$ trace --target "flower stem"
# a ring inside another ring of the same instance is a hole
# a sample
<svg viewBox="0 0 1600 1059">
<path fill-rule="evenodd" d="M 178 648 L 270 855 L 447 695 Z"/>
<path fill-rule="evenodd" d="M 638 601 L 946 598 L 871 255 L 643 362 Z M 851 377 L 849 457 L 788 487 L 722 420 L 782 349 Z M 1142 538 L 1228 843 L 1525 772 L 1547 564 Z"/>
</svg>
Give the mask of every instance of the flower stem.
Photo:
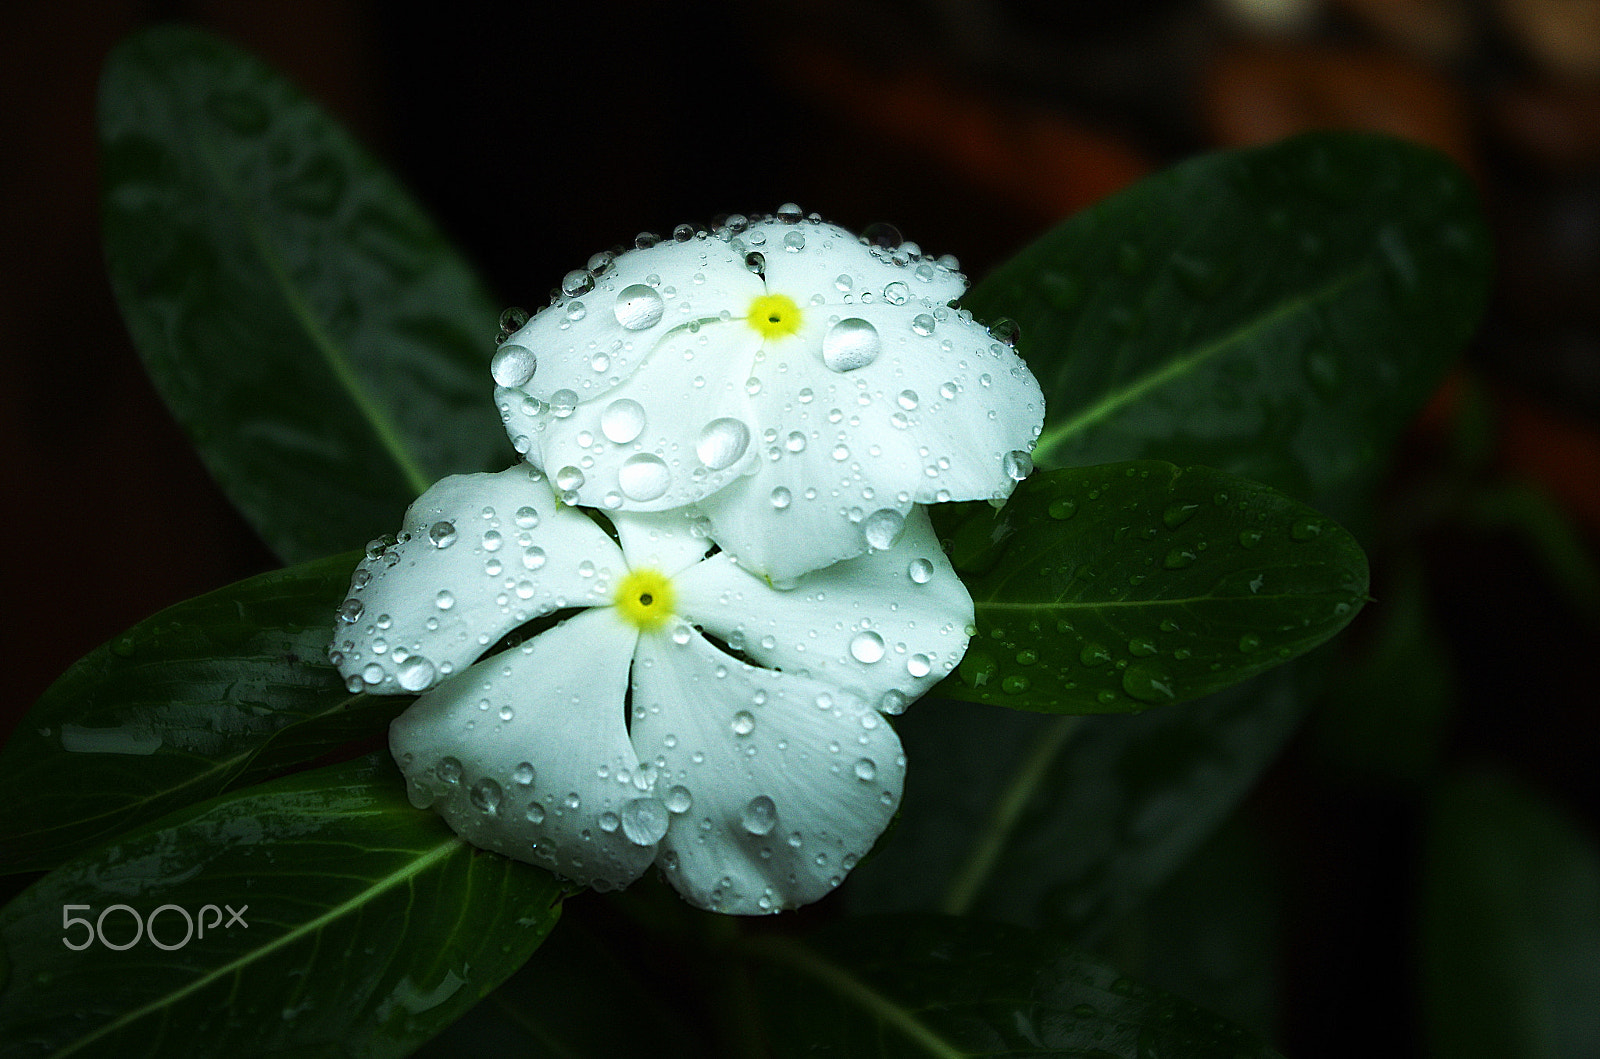
<svg viewBox="0 0 1600 1059">
<path fill-rule="evenodd" d="M 1045 731 L 994 805 L 986 823 L 945 893 L 940 910 L 949 915 L 963 915 L 968 912 L 988 879 L 1023 810 L 1037 791 L 1058 754 L 1082 719 L 1077 714 L 1058 717 Z"/>
</svg>

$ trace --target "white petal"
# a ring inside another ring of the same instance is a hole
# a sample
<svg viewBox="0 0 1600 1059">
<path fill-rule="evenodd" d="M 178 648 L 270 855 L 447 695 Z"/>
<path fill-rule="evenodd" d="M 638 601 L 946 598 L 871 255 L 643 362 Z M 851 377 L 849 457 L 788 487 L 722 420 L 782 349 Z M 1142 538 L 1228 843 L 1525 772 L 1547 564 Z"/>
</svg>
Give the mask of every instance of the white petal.
<svg viewBox="0 0 1600 1059">
<path fill-rule="evenodd" d="M 864 297 L 876 299 L 927 298 L 938 304 L 948 304 L 963 294 L 967 285 L 961 273 L 919 254 L 864 244 L 857 235 L 834 225 L 804 220 L 792 225 L 774 220 L 757 224 L 737 238 L 748 248 L 761 251 L 765 259 L 764 274 L 769 292 L 786 294 L 803 308 L 809 306 L 813 297 L 820 295 L 827 304 L 843 304 L 845 297 L 857 302 Z"/>
<path fill-rule="evenodd" d="M 689 517 L 683 510 L 666 512 L 637 514 L 620 512 L 612 515 L 611 520 L 618 533 L 626 563 L 630 570 L 651 568 L 671 577 L 700 562 L 713 545 L 708 536 L 709 527 L 702 519 Z"/>
<path fill-rule="evenodd" d="M 696 633 L 679 644 L 666 635 L 641 636 L 635 670 L 633 738 L 642 758 L 657 765 L 656 792 L 674 816 L 661 848 L 660 863 L 670 883 L 696 906 L 733 914 L 762 914 L 815 901 L 837 886 L 882 833 L 900 802 L 905 763 L 897 735 L 870 706 L 822 681 L 750 667 L 721 653 Z"/>
<path fill-rule="evenodd" d="M 1027 457 L 1042 425 L 1044 402 L 1037 383 L 1016 354 L 963 312 L 912 301 L 902 305 L 827 306 L 809 312 L 792 344 L 770 347 L 759 356 L 753 373 L 765 382 L 752 401 L 755 417 L 777 440 L 756 472 L 700 503 L 713 525 L 715 539 L 750 568 L 783 580 L 861 552 L 865 546 L 856 523 L 878 508 L 906 511 L 910 504 L 1007 496 L 1031 464 Z M 843 329 L 859 355 L 828 363 L 829 331 Z M 767 379 L 785 379 L 784 385 L 764 385 Z"/>
<path fill-rule="evenodd" d="M 493 365 L 496 384 L 517 389 L 546 404 L 562 390 L 570 391 L 578 401 L 592 401 L 628 377 L 666 333 L 694 319 L 717 319 L 722 311 L 745 305 L 763 290 L 760 279 L 744 267 L 743 254 L 715 237 L 698 237 L 682 242 L 667 240 L 651 248 L 626 251 L 598 276 L 577 280 L 591 288 L 558 301 L 537 314 L 500 347 Z M 532 352 L 532 375 L 525 375 L 530 364 L 519 350 Z"/>
<path fill-rule="evenodd" d="M 424 695 L 390 726 L 390 749 L 406 777 L 413 804 L 434 808 L 456 832 L 471 843 L 550 870 L 567 879 L 604 890 L 625 886 L 642 874 L 657 854 L 655 836 L 631 824 L 639 817 L 665 819 L 665 809 L 652 797 L 652 770 L 641 768 L 625 726 L 625 696 L 637 632 L 617 619 L 610 607 L 587 611 L 513 649 L 483 661 Z"/>
<path fill-rule="evenodd" d="M 678 612 L 765 667 L 818 678 L 860 694 L 869 702 L 896 714 L 956 667 L 965 651 L 974 614 L 971 597 L 948 563 L 924 509 L 916 507 L 903 520 L 891 511 L 868 517 L 879 544 L 898 534 L 892 545 L 807 575 L 785 592 L 737 566 L 726 553 L 715 555 L 675 578 Z"/>
<path fill-rule="evenodd" d="M 370 550 L 353 577 L 350 597 L 339 611 L 340 620 L 331 650 L 340 673 L 353 688 L 382 693 L 417 692 L 464 668 L 500 637 L 533 618 L 566 607 L 611 603 L 612 575 L 624 569 L 618 546 L 586 516 L 558 504 L 547 485 L 525 464 L 498 473 L 451 476 L 433 485 L 407 510 L 396 544 Z"/>
<path fill-rule="evenodd" d="M 685 506 L 713 492 L 749 469 L 756 457 L 759 428 L 753 419 L 747 382 L 761 336 L 739 321 L 718 321 L 671 333 L 627 381 L 596 400 L 582 404 L 525 406 L 519 401 L 502 403 L 510 433 L 531 438 L 529 459 L 543 468 L 566 500 L 609 510 L 653 511 Z"/>
</svg>

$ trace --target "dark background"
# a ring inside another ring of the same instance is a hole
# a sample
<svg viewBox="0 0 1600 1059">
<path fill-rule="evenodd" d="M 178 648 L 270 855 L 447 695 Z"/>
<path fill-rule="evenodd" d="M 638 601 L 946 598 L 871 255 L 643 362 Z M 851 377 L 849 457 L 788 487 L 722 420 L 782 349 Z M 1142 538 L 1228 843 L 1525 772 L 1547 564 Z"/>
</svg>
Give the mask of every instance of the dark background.
<svg viewBox="0 0 1600 1059">
<path fill-rule="evenodd" d="M 1377 592 L 1399 592 L 1398 540 L 1421 558 L 1416 589 L 1439 637 L 1439 658 L 1416 656 L 1450 688 L 1420 761 L 1376 761 L 1320 721 L 1299 738 L 1247 808 L 1294 885 L 1286 899 L 1274 1037 L 1289 1055 L 1368 1054 L 1360 1034 L 1340 1014 L 1358 1003 L 1414 1031 L 1407 904 L 1422 783 L 1432 768 L 1492 763 L 1542 790 L 1598 830 L 1600 586 L 1593 581 L 1600 505 L 1600 6 L 1546 0 L 1293 0 L 1068 2 L 899 0 L 678 4 L 592 0 L 562 5 L 396 5 L 353 1 L 143 3 L 26 0 L 0 14 L 0 461 L 4 473 L 5 729 L 79 655 L 164 606 L 277 565 L 213 485 L 145 378 L 114 308 L 100 257 L 93 109 L 98 68 L 117 39 L 152 20 L 182 18 L 221 32 L 279 66 L 395 168 L 485 272 L 503 303 L 538 307 L 565 271 L 637 232 L 796 202 L 850 228 L 888 220 L 932 253 L 954 252 L 975 278 L 1055 221 L 1148 172 L 1200 150 L 1270 140 L 1307 127 L 1375 127 L 1444 148 L 1478 179 L 1498 242 L 1495 296 L 1482 335 L 1406 440 L 1386 496 L 1385 539 L 1373 542 Z M 1548 510 L 1522 521 L 1475 497 L 1523 487 Z M 1354 651 L 1377 638 L 1374 606 L 1349 633 Z"/>
</svg>

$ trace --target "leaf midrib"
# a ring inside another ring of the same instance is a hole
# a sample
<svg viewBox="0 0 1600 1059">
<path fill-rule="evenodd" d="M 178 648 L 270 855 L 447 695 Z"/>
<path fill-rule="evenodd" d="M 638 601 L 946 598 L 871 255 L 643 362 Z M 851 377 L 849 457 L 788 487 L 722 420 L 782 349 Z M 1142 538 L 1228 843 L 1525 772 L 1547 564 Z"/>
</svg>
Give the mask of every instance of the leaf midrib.
<svg viewBox="0 0 1600 1059">
<path fill-rule="evenodd" d="M 231 175 L 216 153 L 209 129 L 201 124 L 191 130 L 192 141 L 223 198 L 231 208 L 251 243 L 255 247 L 289 310 L 349 399 L 372 428 L 380 443 L 389 454 L 414 494 L 421 495 L 433 481 L 409 450 L 392 420 L 367 394 L 347 357 L 316 319 L 254 213 L 231 182 Z"/>
<path fill-rule="evenodd" d="M 215 969 L 209 973 L 106 1024 L 78 1039 L 54 1054 L 58 1056 L 71 1055 L 99 1039 L 179 1001 L 222 977 L 239 971 L 280 949 L 322 929 L 342 916 L 357 910 L 382 893 L 409 880 L 466 844 L 460 837 L 452 835 L 425 851 L 417 852 L 413 861 L 404 869 L 396 871 L 311 920 Z"/>
<path fill-rule="evenodd" d="M 1125 406 L 1239 344 L 1243 344 L 1282 320 L 1302 311 L 1309 311 L 1319 303 L 1334 298 L 1346 288 L 1374 274 L 1375 268 L 1369 264 L 1363 264 L 1308 294 L 1302 294 L 1285 300 L 1276 309 L 1248 320 L 1229 332 L 1187 355 L 1174 357 L 1101 398 L 1092 405 L 1070 418 L 1044 431 L 1034 447 L 1033 458 L 1037 464 L 1046 465 L 1053 451 L 1074 435 L 1111 416 Z"/>
</svg>

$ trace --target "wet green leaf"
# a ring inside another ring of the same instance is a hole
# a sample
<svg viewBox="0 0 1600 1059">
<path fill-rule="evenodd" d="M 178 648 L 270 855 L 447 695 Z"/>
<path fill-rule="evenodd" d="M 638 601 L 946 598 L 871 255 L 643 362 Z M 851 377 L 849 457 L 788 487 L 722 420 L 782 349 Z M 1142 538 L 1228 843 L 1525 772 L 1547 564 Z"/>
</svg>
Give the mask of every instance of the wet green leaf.
<svg viewBox="0 0 1600 1059">
<path fill-rule="evenodd" d="M 1255 1036 L 1178 998 L 1141 986 L 1038 932 L 968 920 L 925 917 L 857 919 L 805 942 L 776 936 L 749 941 L 748 950 L 757 964 L 756 989 L 766 1021 L 767 1043 L 776 1056 L 956 1057 L 1046 1055 L 1107 1059 L 1159 1056 L 1230 1059 L 1277 1054 Z"/>
<path fill-rule="evenodd" d="M 444 474 L 487 469 L 509 453 L 493 408 L 488 365 L 498 315 L 483 286 L 404 189 L 323 112 L 255 58 L 195 29 L 167 25 L 133 36 L 112 53 L 101 85 L 99 121 L 103 158 L 105 243 L 112 283 L 129 329 L 154 381 L 222 488 L 277 553 L 290 563 L 349 549 L 395 526 L 410 500 Z"/>
<path fill-rule="evenodd" d="M 1575 1059 L 1600 1053 L 1600 852 L 1574 821 L 1538 794 L 1501 777 L 1455 778 L 1440 790 L 1431 817 L 1423 886 L 1422 965 L 1431 1054 L 1464 1059 Z"/>
<path fill-rule="evenodd" d="M 1268 487 L 1215 470 L 1143 461 L 1034 474 L 998 512 L 981 503 L 950 530 L 951 558 L 975 599 L 977 631 L 957 671 L 937 686 L 936 694 L 1017 708 L 1059 713 L 1126 712 L 1188 700 L 1222 689 L 1306 652 L 1338 632 L 1361 607 L 1369 583 L 1365 554 L 1338 524 Z"/>
<path fill-rule="evenodd" d="M 1044 928 L 1076 945 L 1096 945 L 1109 929 L 1171 875 L 1237 804 L 1283 745 L 1305 712 L 1308 687 L 1316 682 L 1314 656 L 1183 707 L 1135 715 L 1052 717 L 952 701 L 915 703 L 898 727 L 910 763 L 897 833 L 852 875 L 844 894 L 853 909 L 870 912 L 947 911 Z"/>
<path fill-rule="evenodd" d="M 1429 394 L 1478 322 L 1488 280 L 1488 240 L 1472 186 L 1464 173 L 1440 153 L 1402 141 L 1367 134 L 1318 132 L 1269 146 L 1207 154 L 1160 173 L 1068 220 L 1017 255 L 972 290 L 963 303 L 985 321 L 1007 316 L 1021 325 L 1020 347 L 1043 386 L 1049 417 L 1033 458 L 1045 469 L 1150 457 L 1211 466 L 1246 476 L 1344 515 L 1343 497 L 1385 459 L 1391 442 Z"/>
<path fill-rule="evenodd" d="M 404 1054 L 462 1013 L 528 958 L 559 918 L 559 883 L 529 865 L 473 850 L 431 813 L 411 808 L 393 765 L 376 757 L 281 780 L 188 808 L 68 863 L 32 886 L 0 912 L 0 940 L 8 973 L 0 990 L 0 1035 L 14 1055 L 80 1055 Z"/>
<path fill-rule="evenodd" d="M 351 695 L 326 659 L 336 604 L 346 590 L 357 556 L 348 553 L 244 581 L 164 610 L 81 659 L 47 690 L 0 753 L 0 799 L 9 809 L 0 819 L 0 871 L 48 870 L 73 854 L 173 810 L 310 760 L 350 740 L 378 735 L 410 699 Z"/>
</svg>

